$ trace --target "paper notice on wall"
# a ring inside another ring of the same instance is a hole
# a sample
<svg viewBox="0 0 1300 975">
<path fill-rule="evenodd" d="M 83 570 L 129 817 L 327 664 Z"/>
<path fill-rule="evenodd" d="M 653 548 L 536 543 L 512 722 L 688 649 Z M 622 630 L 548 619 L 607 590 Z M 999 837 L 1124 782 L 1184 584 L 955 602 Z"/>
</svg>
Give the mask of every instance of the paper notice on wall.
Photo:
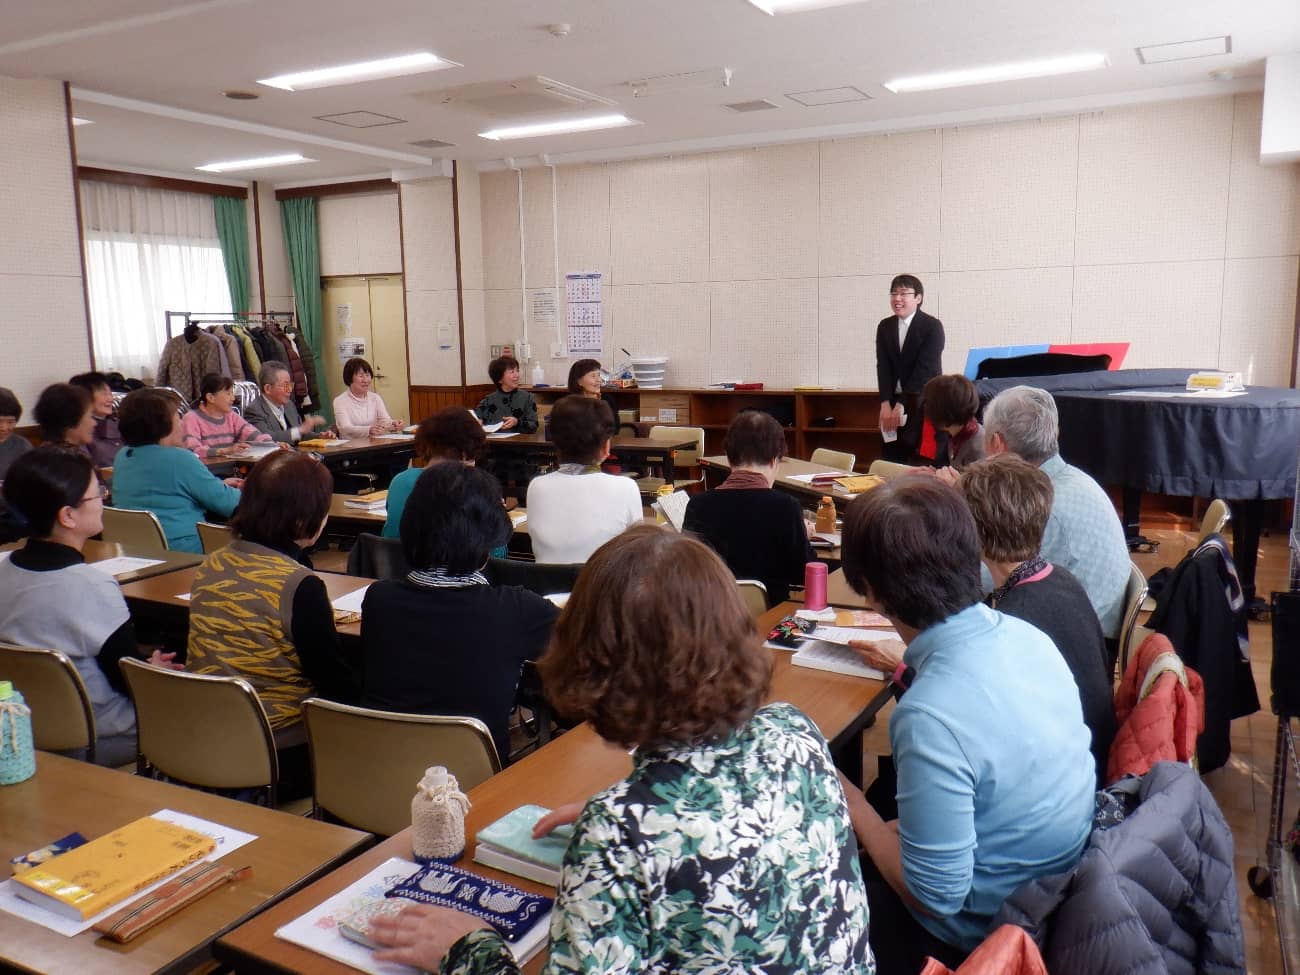
<svg viewBox="0 0 1300 975">
<path fill-rule="evenodd" d="M 543 334 L 537 330 L 545 330 L 546 334 L 554 334 L 558 324 L 558 298 L 556 290 L 552 288 L 529 290 L 528 295 L 528 309 L 530 321 L 530 329 L 536 337 Z"/>
<path fill-rule="evenodd" d="M 366 353 L 365 350 L 365 340 L 351 338 L 349 339 L 342 339 L 338 341 L 338 352 L 340 360 L 346 360 L 353 357 L 364 357 Z"/>
<path fill-rule="evenodd" d="M 601 272 L 566 274 L 566 344 L 570 357 L 589 356 L 599 358 L 603 352 L 603 324 Z"/>
<path fill-rule="evenodd" d="M 352 323 L 352 306 L 348 303 L 336 305 L 336 318 L 339 330 L 342 335 L 349 335 Z"/>
</svg>

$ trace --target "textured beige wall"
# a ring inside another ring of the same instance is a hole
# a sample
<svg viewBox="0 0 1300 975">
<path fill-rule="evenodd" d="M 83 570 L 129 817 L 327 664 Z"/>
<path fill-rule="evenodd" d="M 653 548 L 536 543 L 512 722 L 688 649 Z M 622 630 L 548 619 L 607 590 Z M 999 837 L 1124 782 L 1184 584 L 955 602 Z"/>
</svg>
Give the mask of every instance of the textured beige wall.
<svg viewBox="0 0 1300 975">
<path fill-rule="evenodd" d="M 485 172 L 479 179 L 484 329 L 488 345 L 521 337 L 520 288 L 550 287 L 554 279 L 554 240 L 558 234 L 560 273 L 600 270 L 604 276 L 607 365 L 624 345 L 636 354 L 670 354 L 669 383 L 687 386 L 728 379 L 762 380 L 774 387 L 816 382 L 847 387 L 874 387 L 874 324 L 887 313 L 888 279 L 903 270 L 920 275 L 927 286 L 926 308 L 946 322 L 945 369 L 960 371 L 972 346 L 1036 342 L 1132 341 L 1126 366 L 1214 366 L 1244 370 L 1254 384 L 1287 384 L 1291 361 L 1300 237 L 1300 165 L 1261 167 L 1258 162 L 1261 96 L 1243 95 L 1160 104 L 1065 117 L 668 158 L 560 168 L 556 175 L 557 224 L 552 223 L 552 176 L 547 168 L 523 171 L 523 279 L 521 283 L 519 173 Z M 550 336 L 529 335 L 551 382 L 563 382 L 569 363 L 548 358 Z"/>
<path fill-rule="evenodd" d="M 30 412 L 42 387 L 90 367 L 91 359 L 87 330 L 75 196 L 62 83 L 0 78 L 0 210 L 0 348 L 0 385 L 12 388 L 26 409 L 21 425 L 33 424 Z"/>
</svg>

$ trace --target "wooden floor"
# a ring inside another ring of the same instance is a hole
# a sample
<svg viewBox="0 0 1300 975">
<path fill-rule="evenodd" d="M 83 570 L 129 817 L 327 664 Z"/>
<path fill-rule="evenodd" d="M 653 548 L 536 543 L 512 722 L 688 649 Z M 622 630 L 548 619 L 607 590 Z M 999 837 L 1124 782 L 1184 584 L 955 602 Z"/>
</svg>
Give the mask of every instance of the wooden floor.
<svg viewBox="0 0 1300 975">
<path fill-rule="evenodd" d="M 1282 969 L 1272 904 L 1253 895 L 1245 877 L 1250 867 L 1265 863 L 1269 824 L 1269 803 L 1277 723 L 1269 708 L 1269 674 L 1272 657 L 1272 641 L 1269 623 L 1250 623 L 1251 662 L 1263 710 L 1252 717 L 1235 720 L 1232 730 L 1232 758 L 1227 766 L 1203 777 L 1233 832 L 1236 849 L 1236 869 L 1249 975 L 1280 975 Z M 1156 555 L 1134 555 L 1134 560 L 1148 577 L 1160 567 L 1175 565 L 1196 543 L 1195 525 L 1185 518 L 1157 513 L 1149 520 L 1144 510 L 1142 534 L 1161 543 Z M 1275 531 L 1262 540 L 1257 573 L 1257 590 L 1265 599 L 1272 590 L 1286 588 L 1288 568 L 1286 537 Z M 873 776 L 878 752 L 888 752 L 888 708 L 866 736 L 864 769 Z M 1288 823 L 1295 817 L 1298 790 L 1293 781 L 1289 789 Z"/>
</svg>

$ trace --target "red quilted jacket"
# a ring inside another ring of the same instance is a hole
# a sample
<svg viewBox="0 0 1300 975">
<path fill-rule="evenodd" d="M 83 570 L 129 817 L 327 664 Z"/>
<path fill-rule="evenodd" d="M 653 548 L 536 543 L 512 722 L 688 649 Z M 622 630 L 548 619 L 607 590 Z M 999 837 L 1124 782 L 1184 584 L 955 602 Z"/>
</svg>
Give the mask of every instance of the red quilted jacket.
<svg viewBox="0 0 1300 975">
<path fill-rule="evenodd" d="M 1142 643 L 1130 661 L 1115 697 L 1116 714 L 1120 725 L 1109 754 L 1106 780 L 1108 785 L 1127 774 L 1144 775 L 1158 761 L 1190 762 L 1195 755 L 1197 739 L 1204 726 L 1204 690 L 1201 678 L 1193 669 L 1182 664 L 1169 640 L 1161 633 L 1152 633 Z M 1153 665 L 1160 671 L 1142 693 Z"/>
</svg>

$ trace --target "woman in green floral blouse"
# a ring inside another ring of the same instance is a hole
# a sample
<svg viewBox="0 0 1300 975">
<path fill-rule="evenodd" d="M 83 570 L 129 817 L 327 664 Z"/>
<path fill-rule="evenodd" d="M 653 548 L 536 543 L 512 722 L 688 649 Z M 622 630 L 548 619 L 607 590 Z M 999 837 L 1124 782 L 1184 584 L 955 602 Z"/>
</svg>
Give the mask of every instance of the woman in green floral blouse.
<svg viewBox="0 0 1300 975">
<path fill-rule="evenodd" d="M 769 690 L 771 663 L 726 566 L 697 540 L 651 526 L 636 526 L 596 550 L 579 579 L 540 667 L 548 694 L 559 711 L 590 721 L 602 738 L 635 750 L 631 775 L 590 799 L 581 811 L 564 862 L 551 929 L 547 973 L 817 972 L 873 975 L 875 968 L 868 942 L 868 910 L 845 800 L 823 738 L 810 720 L 789 704 L 761 705 Z M 375 922 L 371 932 L 388 948 L 375 957 L 438 972 L 477 975 L 518 971 L 501 937 L 467 914 L 415 905 L 393 920 Z M 541 832 L 565 815 L 560 811 L 538 824 Z"/>
</svg>

